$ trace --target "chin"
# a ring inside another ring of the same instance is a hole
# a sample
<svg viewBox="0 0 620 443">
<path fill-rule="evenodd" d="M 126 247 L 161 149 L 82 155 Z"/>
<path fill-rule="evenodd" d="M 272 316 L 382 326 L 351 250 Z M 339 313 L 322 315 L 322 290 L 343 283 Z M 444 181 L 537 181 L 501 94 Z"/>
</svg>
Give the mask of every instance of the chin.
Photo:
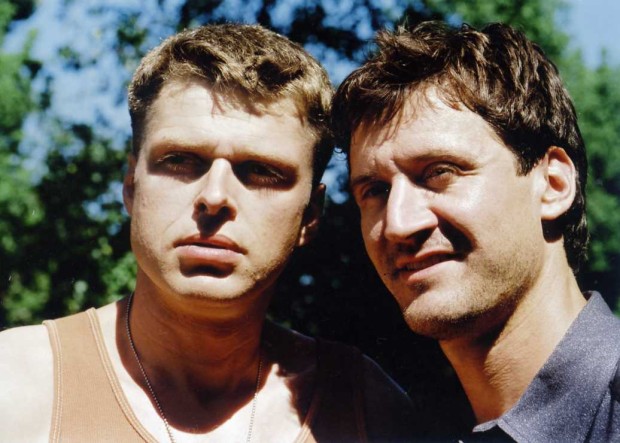
<svg viewBox="0 0 620 443">
<path fill-rule="evenodd" d="M 242 295 L 220 291 L 196 291 L 195 289 L 179 295 L 184 298 L 189 299 L 200 301 L 207 301 L 211 302 L 224 303 L 240 299 Z"/>
<path fill-rule="evenodd" d="M 446 340 L 469 335 L 475 332 L 480 322 L 481 313 L 460 304 L 458 300 L 444 293 L 424 293 L 415 298 L 402 309 L 405 321 L 411 330 L 417 334 L 438 340 Z"/>
<path fill-rule="evenodd" d="M 413 303 L 403 311 L 405 320 L 410 329 L 417 334 L 441 341 L 449 341 L 455 339 L 476 339 L 495 336 L 499 331 L 509 315 L 511 309 L 504 309 L 504 306 L 460 306 L 454 300 L 451 304 L 445 305 L 438 303 L 429 310 L 429 306 Z"/>
<path fill-rule="evenodd" d="M 221 279 L 208 276 L 192 276 L 194 277 L 184 279 L 172 285 L 172 291 L 181 298 L 197 300 L 214 301 L 218 301 L 222 302 L 231 301 L 241 298 L 247 291 L 247 287 L 240 288 L 238 284 L 235 284 L 227 279 Z"/>
<path fill-rule="evenodd" d="M 474 331 L 473 325 L 469 322 L 461 319 L 454 319 L 443 317 L 433 317 L 427 316 L 423 317 L 419 315 L 405 313 L 405 320 L 410 329 L 415 333 L 420 335 L 440 341 L 445 341 L 469 335 Z"/>
</svg>

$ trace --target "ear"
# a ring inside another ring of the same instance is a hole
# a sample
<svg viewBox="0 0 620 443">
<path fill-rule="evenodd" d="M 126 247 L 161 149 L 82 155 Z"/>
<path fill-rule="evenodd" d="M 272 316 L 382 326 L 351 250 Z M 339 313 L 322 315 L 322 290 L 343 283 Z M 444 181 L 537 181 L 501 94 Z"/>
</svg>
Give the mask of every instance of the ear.
<svg viewBox="0 0 620 443">
<path fill-rule="evenodd" d="M 541 195 L 541 219 L 549 221 L 557 219 L 568 210 L 574 201 L 576 190 L 576 172 L 574 164 L 563 148 L 552 146 L 548 150 L 540 165 L 543 169 L 543 173 L 545 178 L 545 183 L 543 191 Z"/>
<path fill-rule="evenodd" d="M 321 215 L 323 211 L 325 196 L 325 185 L 322 183 L 313 189 L 308 205 L 304 212 L 300 233 L 298 238 L 297 245 L 299 247 L 306 245 L 316 237 L 319 228 Z"/>
<path fill-rule="evenodd" d="M 131 217 L 132 212 L 134 196 L 135 184 L 135 171 L 137 160 L 135 154 L 130 154 L 128 157 L 128 168 L 123 181 L 123 200 L 126 210 Z"/>
</svg>

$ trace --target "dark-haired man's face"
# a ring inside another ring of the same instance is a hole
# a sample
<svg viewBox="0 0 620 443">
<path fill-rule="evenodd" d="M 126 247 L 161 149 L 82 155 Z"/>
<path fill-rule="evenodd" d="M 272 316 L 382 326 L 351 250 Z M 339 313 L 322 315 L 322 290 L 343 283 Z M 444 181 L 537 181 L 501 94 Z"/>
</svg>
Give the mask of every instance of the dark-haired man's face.
<svg viewBox="0 0 620 443">
<path fill-rule="evenodd" d="M 383 281 L 399 303 L 410 326 L 416 332 L 440 339 L 447 339 L 467 333 L 482 334 L 507 319 L 522 294 L 536 284 L 544 258 L 544 239 L 541 225 L 540 202 L 545 180 L 538 165 L 526 176 L 518 176 L 515 157 L 480 116 L 468 110 L 455 109 L 447 105 L 429 89 L 425 100 L 412 97 L 399 125 L 394 128 L 369 129 L 363 126 L 353 133 L 350 157 L 352 190 L 361 214 L 362 233 L 368 253 Z"/>
</svg>

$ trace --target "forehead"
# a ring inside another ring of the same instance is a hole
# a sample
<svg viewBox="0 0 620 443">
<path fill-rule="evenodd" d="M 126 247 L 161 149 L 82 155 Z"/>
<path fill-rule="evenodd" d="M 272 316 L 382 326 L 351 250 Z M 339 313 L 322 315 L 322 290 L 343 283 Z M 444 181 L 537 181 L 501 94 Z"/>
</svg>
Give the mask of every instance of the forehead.
<svg viewBox="0 0 620 443">
<path fill-rule="evenodd" d="M 479 115 L 462 106 L 448 104 L 437 92 L 434 88 L 428 88 L 420 92 L 414 92 L 407 100 L 403 109 L 385 126 L 362 124 L 352 133 L 349 162 L 353 177 L 362 170 L 369 170 L 387 162 L 395 164 L 401 159 L 446 157 L 463 156 L 482 160 L 485 156 L 492 155 L 494 148 L 506 150 L 506 146 L 490 125 Z"/>
<path fill-rule="evenodd" d="M 293 102 L 286 99 L 258 106 L 252 106 L 248 98 L 244 104 L 242 97 L 214 93 L 207 83 L 198 79 L 173 80 L 166 83 L 149 109 L 145 121 L 145 126 L 143 147 L 147 148 L 153 145 L 170 144 L 208 148 L 233 149 L 250 149 L 264 151 L 272 155 L 306 158 L 312 158 L 312 150 L 314 143 L 314 135 L 306 123 L 300 118 Z"/>
<path fill-rule="evenodd" d="M 169 118 L 180 111 L 188 114 L 193 113 L 210 113 L 212 117 L 225 116 L 243 116 L 257 118 L 276 118 L 298 120 L 303 127 L 303 121 L 293 100 L 288 98 L 272 101 L 261 101 L 254 97 L 235 92 L 219 92 L 205 80 L 189 76 L 191 77 L 174 78 L 166 81 L 148 109 L 146 118 L 147 124 L 155 117 L 165 117 Z M 174 112 L 167 112 L 170 106 L 175 106 Z M 301 129 L 310 130 L 306 127 Z"/>
</svg>

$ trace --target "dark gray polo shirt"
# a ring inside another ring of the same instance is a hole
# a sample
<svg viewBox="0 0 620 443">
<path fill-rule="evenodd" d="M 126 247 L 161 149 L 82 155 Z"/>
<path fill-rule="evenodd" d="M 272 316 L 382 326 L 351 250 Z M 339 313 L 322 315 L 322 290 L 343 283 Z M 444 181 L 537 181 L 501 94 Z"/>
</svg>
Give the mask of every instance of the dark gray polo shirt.
<svg viewBox="0 0 620 443">
<path fill-rule="evenodd" d="M 470 439 L 463 441 L 508 441 L 549 443 L 554 442 L 620 442 L 620 319 L 614 316 L 598 292 L 586 294 L 589 300 L 558 345 L 515 406 L 498 419 L 476 426 Z"/>
</svg>

